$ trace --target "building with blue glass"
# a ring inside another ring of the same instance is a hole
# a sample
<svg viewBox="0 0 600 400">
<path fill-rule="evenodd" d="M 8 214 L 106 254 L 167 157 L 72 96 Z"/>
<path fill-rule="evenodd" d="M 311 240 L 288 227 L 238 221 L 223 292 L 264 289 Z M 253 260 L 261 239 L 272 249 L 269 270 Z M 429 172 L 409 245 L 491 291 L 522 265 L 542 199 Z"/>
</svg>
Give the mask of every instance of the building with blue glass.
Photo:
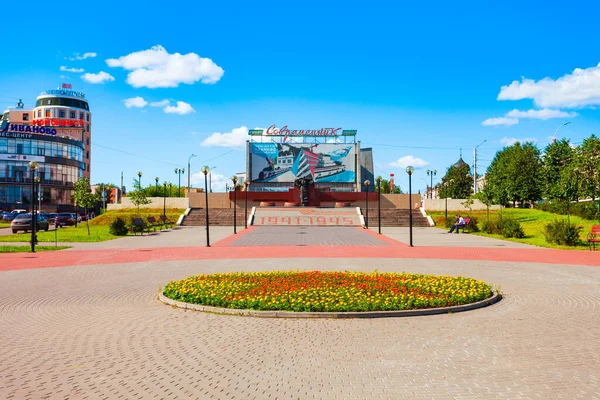
<svg viewBox="0 0 600 400">
<path fill-rule="evenodd" d="M 88 102 L 83 93 L 70 90 L 70 85 L 63 84 L 61 89 L 47 91 L 40 94 L 33 109 L 26 109 L 21 101 L 14 107 L 5 110 L 0 119 L 0 208 L 7 210 L 17 208 L 29 208 L 32 202 L 36 200 L 44 211 L 64 210 L 71 209 L 73 205 L 73 185 L 83 176 L 90 177 L 91 115 Z M 38 198 L 34 199 L 32 195 L 32 181 L 39 176 Z M 33 172 L 28 168 L 31 161 L 38 162 L 38 170 Z"/>
</svg>

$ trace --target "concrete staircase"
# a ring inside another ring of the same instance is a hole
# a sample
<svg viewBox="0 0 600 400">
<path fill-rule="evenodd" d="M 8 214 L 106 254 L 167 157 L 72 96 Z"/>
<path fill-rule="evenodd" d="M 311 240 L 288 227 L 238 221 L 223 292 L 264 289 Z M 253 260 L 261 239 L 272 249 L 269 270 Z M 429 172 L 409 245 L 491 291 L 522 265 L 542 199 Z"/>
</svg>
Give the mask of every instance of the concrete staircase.
<svg viewBox="0 0 600 400">
<path fill-rule="evenodd" d="M 409 227 L 409 210 L 405 209 L 381 209 L 381 227 Z M 429 225 L 427 218 L 423 216 L 419 210 L 413 210 L 412 214 L 413 216 L 413 227 L 428 227 Z M 377 208 L 369 208 L 368 226 L 372 228 L 377 226 L 378 222 L 378 212 Z M 362 208 L 361 212 L 366 219 L 366 210 Z"/>
</svg>

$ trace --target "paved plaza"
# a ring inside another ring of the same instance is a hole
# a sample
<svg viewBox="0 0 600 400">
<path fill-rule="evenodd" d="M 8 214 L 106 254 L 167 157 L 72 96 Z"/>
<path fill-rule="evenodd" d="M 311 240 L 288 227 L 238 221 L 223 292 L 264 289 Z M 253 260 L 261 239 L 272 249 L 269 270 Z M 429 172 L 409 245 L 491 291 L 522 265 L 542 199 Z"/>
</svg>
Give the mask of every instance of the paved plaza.
<svg viewBox="0 0 600 400">
<path fill-rule="evenodd" d="M 230 237 L 231 229 L 214 230 L 214 247 L 204 247 L 203 228 L 185 228 L 153 235 L 101 243 L 97 249 L 76 248 L 56 253 L 0 255 L 0 329 L 3 344 L 0 356 L 0 399 L 378 399 L 498 399 L 600 399 L 600 258 L 591 259 L 587 252 L 564 252 L 542 249 L 464 246 L 453 248 L 443 240 L 459 240 L 455 235 L 438 235 L 438 230 L 415 231 L 415 242 L 430 246 L 410 248 L 404 244 L 404 230 L 385 229 L 380 240 L 375 233 L 350 227 L 349 236 L 384 241 L 384 245 L 355 244 L 294 246 L 239 246 L 235 243 L 258 232 L 253 229 Z M 294 269 L 389 271 L 459 275 L 482 279 L 498 287 L 505 298 L 493 306 L 469 312 L 422 317 L 345 320 L 266 319 L 208 314 L 169 307 L 156 300 L 160 285 L 195 274 L 231 271 Z M 488 255 L 488 259 L 448 259 L 444 253 L 469 253 Z M 312 258 L 271 256 L 275 250 L 308 252 Z M 537 262 L 510 261 L 515 254 Z M 456 235 L 472 244 L 473 235 Z M 53 268 L 41 268 L 41 262 L 55 263 Z M 335 257 L 320 257 L 328 249 Z M 438 241 L 435 249 L 427 240 Z M 561 258 L 572 262 L 556 263 Z"/>
</svg>

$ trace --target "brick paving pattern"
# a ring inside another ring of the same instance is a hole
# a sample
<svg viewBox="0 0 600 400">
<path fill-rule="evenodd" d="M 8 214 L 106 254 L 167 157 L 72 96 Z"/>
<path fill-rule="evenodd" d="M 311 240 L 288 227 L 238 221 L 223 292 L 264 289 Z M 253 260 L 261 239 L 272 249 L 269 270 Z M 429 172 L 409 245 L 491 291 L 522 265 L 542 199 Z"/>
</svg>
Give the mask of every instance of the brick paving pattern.
<svg viewBox="0 0 600 400">
<path fill-rule="evenodd" d="M 484 261 L 403 259 L 312 259 L 209 260 L 169 261 L 6 271 L 0 273 L 0 330 L 2 338 L 0 357 L 0 399 L 412 399 L 417 398 L 440 399 L 596 399 L 600 398 L 600 271 L 597 267 Z M 306 269 L 371 270 L 463 275 L 501 285 L 505 300 L 493 306 L 470 312 L 425 317 L 366 320 L 316 320 L 264 319 L 215 315 L 171 308 L 156 301 L 157 286 L 197 273 L 297 268 Z"/>
<path fill-rule="evenodd" d="M 313 227 L 309 226 L 291 227 L 265 226 L 257 226 L 250 232 L 229 244 L 229 246 L 281 246 L 285 245 L 290 246 L 387 246 L 389 244 L 369 234 L 363 229 L 352 227 Z"/>
</svg>

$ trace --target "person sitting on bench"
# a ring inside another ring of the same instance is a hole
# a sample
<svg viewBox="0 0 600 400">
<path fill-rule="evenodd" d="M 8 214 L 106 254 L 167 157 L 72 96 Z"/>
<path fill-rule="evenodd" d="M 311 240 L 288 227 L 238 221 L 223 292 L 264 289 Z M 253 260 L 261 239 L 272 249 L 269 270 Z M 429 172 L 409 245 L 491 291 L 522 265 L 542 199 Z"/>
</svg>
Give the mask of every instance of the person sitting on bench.
<svg viewBox="0 0 600 400">
<path fill-rule="evenodd" d="M 459 228 L 464 228 L 466 224 L 465 221 L 462 216 L 458 215 L 456 217 L 456 221 L 453 225 L 448 233 L 452 233 L 455 229 L 457 234 L 459 233 Z"/>
</svg>

